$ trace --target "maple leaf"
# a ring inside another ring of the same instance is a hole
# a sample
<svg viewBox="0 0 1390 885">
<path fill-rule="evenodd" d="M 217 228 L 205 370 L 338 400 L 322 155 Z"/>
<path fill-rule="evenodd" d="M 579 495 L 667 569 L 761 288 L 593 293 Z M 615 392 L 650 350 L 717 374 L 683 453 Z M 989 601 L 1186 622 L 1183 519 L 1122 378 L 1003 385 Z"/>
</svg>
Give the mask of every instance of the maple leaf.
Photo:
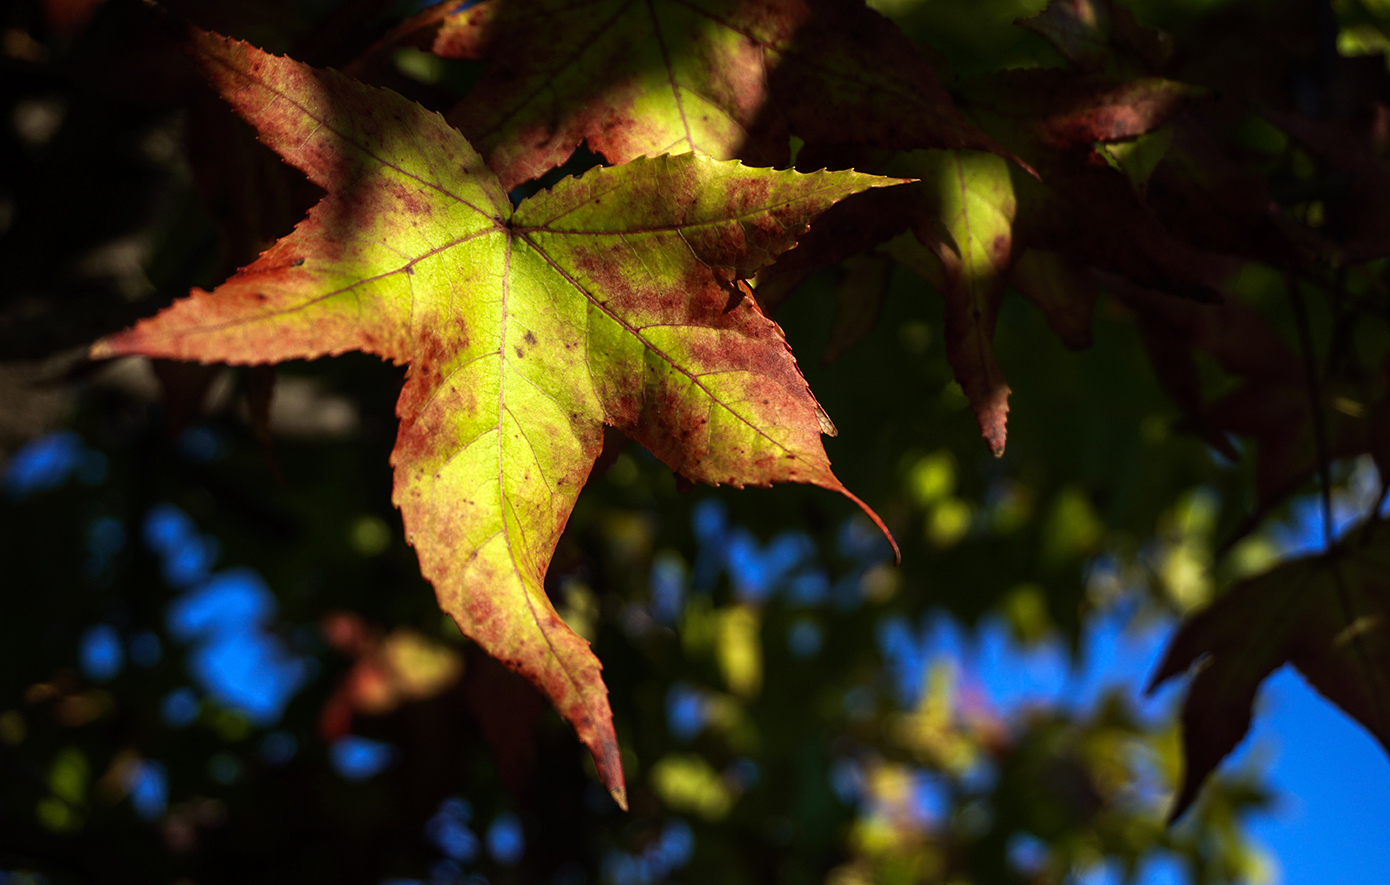
<svg viewBox="0 0 1390 885">
<path fill-rule="evenodd" d="M 156 316 L 92 346 L 93 357 L 138 353 L 186 360 L 261 363 L 363 350 L 409 367 L 398 405 L 393 497 L 426 576 L 466 636 L 540 687 L 593 753 L 602 781 L 625 807 L 623 775 L 600 665 L 586 642 L 563 623 L 546 596 L 543 580 L 557 541 L 603 442 L 604 424 L 615 426 L 690 480 L 745 486 L 796 480 L 839 491 L 858 503 L 833 474 L 819 437 L 834 430 L 803 379 L 778 327 L 763 315 L 740 281 L 790 247 L 815 216 L 845 195 L 896 181 L 852 172 L 805 174 L 754 169 L 693 154 L 642 160 L 564 181 L 513 208 L 502 186 L 463 137 L 440 117 L 392 93 L 212 34 L 196 31 L 192 46 L 212 82 L 269 146 L 329 192 L 297 228 L 212 293 L 198 290 Z"/>
<path fill-rule="evenodd" d="M 1113 84 L 1100 79 L 1074 75 L 1069 71 L 1035 70 L 1001 77 L 1008 85 L 1013 100 L 1025 104 L 1040 121 L 1036 124 L 1039 139 L 1050 147 L 1067 150 L 1079 147 L 1089 152 L 1095 142 L 1118 142 L 1151 132 L 1164 122 L 1184 103 L 1202 93 L 1198 88 L 1175 81 L 1156 77 L 1138 78 Z"/>
<path fill-rule="evenodd" d="M 1268 110 L 1262 114 L 1331 167 L 1345 174 L 1353 185 L 1339 195 L 1338 202 L 1346 204 L 1339 210 L 1343 217 L 1334 221 L 1341 240 L 1333 258 L 1337 264 L 1352 264 L 1390 256 L 1390 223 L 1383 208 L 1390 197 L 1390 166 L 1385 163 L 1382 146 L 1373 137 L 1349 125 L 1311 119 L 1293 112 Z"/>
<path fill-rule="evenodd" d="M 923 180 L 911 186 L 921 200 L 918 219 L 914 225 L 915 242 L 902 237 L 889 252 L 933 282 L 945 298 L 944 333 L 948 361 L 974 411 L 988 446 L 997 457 L 1005 450 L 1009 388 L 995 357 L 993 339 L 999 307 L 1008 282 L 1012 258 L 1015 197 L 1007 162 L 996 156 L 975 152 L 925 151 L 904 155 L 894 167 Z M 919 244 L 934 255 L 940 267 L 925 257 L 911 255 Z"/>
<path fill-rule="evenodd" d="M 851 151 L 880 172 L 919 181 L 835 207 L 808 235 L 802 249 L 789 252 L 759 276 L 759 301 L 778 303 L 823 260 L 840 260 L 875 246 L 922 277 L 945 298 L 945 353 L 955 376 L 972 405 L 987 444 L 995 455 L 1001 455 L 1006 443 L 1009 388 L 994 354 L 993 339 L 998 310 L 1009 279 L 1013 246 L 1014 192 L 1008 162 L 996 155 L 973 151 L 924 150 L 889 154 Z M 861 294 L 870 301 L 858 311 L 871 319 L 877 312 L 876 290 L 870 286 L 841 290 L 837 314 L 842 317 L 856 316 L 845 300 Z M 833 163 L 840 165 L 845 158 L 832 150 Z M 811 151 L 816 163 L 827 155 Z"/>
<path fill-rule="evenodd" d="M 1038 171 L 1038 179 L 1020 177 L 1015 237 L 1020 246 L 1061 253 L 1078 263 L 1114 272 L 1140 285 L 1210 301 L 1232 268 L 1231 262 L 1204 252 L 1174 235 L 1146 203 L 1126 174 L 1110 166 L 1098 147 L 1152 133 L 1199 92 L 1186 84 L 1155 78 L 1116 82 L 1078 71 L 1022 70 L 989 75 L 970 83 L 966 91 L 971 109 L 990 124 L 1005 146 Z"/>
<path fill-rule="evenodd" d="M 472 141 L 508 189 L 561 164 L 583 140 L 613 164 L 645 155 L 698 151 L 720 158 L 739 157 L 759 165 L 785 165 L 791 133 L 809 142 L 864 142 L 895 149 L 935 147 L 998 150 L 991 139 L 961 115 L 923 57 L 894 24 L 863 4 L 847 0 L 488 0 L 447 18 L 432 44 L 435 52 L 446 57 L 481 59 L 486 65 L 482 80 L 448 116 Z"/>
<path fill-rule="evenodd" d="M 1133 311 L 1158 382 L 1195 432 L 1232 462 L 1242 457 L 1231 437 L 1240 437 L 1257 445 L 1253 509 L 1222 545 L 1227 548 L 1254 529 L 1272 509 L 1299 489 L 1318 469 L 1318 456 L 1313 427 L 1315 418 L 1303 359 L 1264 316 L 1233 294 L 1217 305 L 1180 300 L 1112 279 L 1108 288 Z M 1328 391 L 1345 402 L 1341 409 L 1323 409 L 1317 419 L 1324 423 L 1329 458 L 1351 457 L 1374 449 L 1374 426 L 1361 403 L 1376 402 L 1369 413 L 1376 415 L 1386 401 L 1365 384 L 1349 388 L 1341 385 Z M 1209 357 L 1239 385 L 1213 401 L 1208 398 L 1198 362 L 1199 353 Z"/>
<path fill-rule="evenodd" d="M 823 260 L 835 260 L 877 246 L 929 281 L 946 298 L 945 333 L 948 360 L 972 407 L 991 451 L 1000 456 L 1006 444 L 1009 389 L 993 350 L 994 325 L 1006 285 L 1013 280 L 1037 304 L 1070 347 L 1086 345 L 1095 290 L 1084 265 L 1097 262 L 1121 268 L 1150 284 L 1180 278 L 1182 291 L 1205 295 L 1220 271 L 1187 244 L 1175 241 L 1140 203 L 1127 179 L 1100 159 L 1095 144 L 1127 140 L 1153 131 L 1200 90 L 1175 81 L 1149 77 L 1121 81 L 1091 73 L 1061 70 L 1026 70 L 985 77 L 971 86 L 971 100 L 1010 133 L 1004 143 L 1040 173 L 1041 182 L 1024 175 L 1019 201 L 1008 166 L 999 156 L 970 151 L 877 152 L 806 147 L 798 165 L 847 166 L 920 179 L 917 183 L 835 208 L 808 234 L 807 249 L 791 251 L 759 277 L 759 300 L 776 304 Z M 1012 268 L 1014 254 L 1034 255 L 1021 270 Z"/>
<path fill-rule="evenodd" d="M 1245 106 L 1230 96 L 1214 93 L 1198 107 L 1178 117 L 1171 128 L 1172 139 L 1163 161 L 1155 168 L 1146 193 L 1148 203 L 1172 230 L 1183 231 L 1186 239 L 1200 248 L 1219 253 L 1239 254 L 1276 267 L 1289 265 L 1291 257 L 1308 262 L 1315 254 L 1330 255 L 1331 248 L 1318 240 L 1316 234 L 1279 210 L 1263 178 L 1248 168 L 1239 148 L 1213 137 L 1211 130 L 1230 127 L 1240 118 Z"/>
<path fill-rule="evenodd" d="M 1185 770 L 1183 782 L 1170 812 L 1170 821 L 1183 814 L 1208 776 L 1247 733 L 1259 683 L 1283 664 L 1292 663 L 1313 687 L 1365 726 L 1390 751 L 1390 546 L 1383 532 L 1369 544 L 1360 544 L 1360 534 L 1324 555 L 1294 560 L 1238 584 L 1208 608 L 1189 619 L 1174 636 L 1150 684 L 1149 690 L 1196 664 L 1182 712 Z"/>
</svg>

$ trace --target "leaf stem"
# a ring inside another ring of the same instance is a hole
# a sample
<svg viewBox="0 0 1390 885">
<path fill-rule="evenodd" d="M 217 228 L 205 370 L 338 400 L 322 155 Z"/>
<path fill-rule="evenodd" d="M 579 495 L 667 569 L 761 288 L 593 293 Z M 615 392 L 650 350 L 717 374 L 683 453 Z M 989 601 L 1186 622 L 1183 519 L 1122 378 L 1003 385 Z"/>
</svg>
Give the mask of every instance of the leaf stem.
<svg viewBox="0 0 1390 885">
<path fill-rule="evenodd" d="M 1305 370 L 1312 420 L 1320 488 L 1324 545 L 1330 553 L 1333 546 L 1333 513 L 1331 493 L 1330 449 L 1323 405 L 1323 397 L 1305 299 L 1293 274 L 1285 273 L 1285 280 L 1297 327 L 1301 354 Z"/>
</svg>

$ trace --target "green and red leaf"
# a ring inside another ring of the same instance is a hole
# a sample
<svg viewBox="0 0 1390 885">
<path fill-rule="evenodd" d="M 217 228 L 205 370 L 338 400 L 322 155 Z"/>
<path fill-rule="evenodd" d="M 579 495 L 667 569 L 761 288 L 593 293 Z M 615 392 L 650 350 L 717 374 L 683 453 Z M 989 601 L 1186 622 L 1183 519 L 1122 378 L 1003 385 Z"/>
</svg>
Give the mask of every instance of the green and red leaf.
<svg viewBox="0 0 1390 885">
<path fill-rule="evenodd" d="M 912 239 L 901 237 L 886 246 L 888 252 L 940 290 L 945 299 L 945 340 L 947 356 L 957 380 L 971 404 L 991 452 L 1001 456 L 1006 443 L 1009 387 L 996 360 L 993 341 L 998 310 L 1009 279 L 1013 250 L 1013 224 L 1016 207 L 1009 166 L 1001 157 L 977 152 L 925 151 L 902 156 L 892 169 L 922 180 L 908 187 L 917 200 Z"/>
<path fill-rule="evenodd" d="M 398 405 L 394 498 L 424 574 L 464 633 L 543 691 L 594 754 L 600 776 L 619 804 L 626 804 L 623 773 L 599 660 L 552 608 L 543 580 L 561 532 L 601 448 L 605 425 L 617 427 L 688 479 L 741 486 L 796 480 L 850 494 L 833 474 L 819 437 L 834 428 L 811 394 L 778 327 L 762 314 L 743 281 L 793 245 L 815 216 L 849 194 L 897 182 L 851 172 L 804 174 L 755 169 L 694 154 L 643 159 L 563 181 L 513 209 L 501 184 L 469 143 L 440 117 L 396 95 L 215 35 L 199 33 L 194 51 L 223 96 L 260 132 L 260 138 L 329 193 L 293 231 L 212 293 L 197 290 L 159 315 L 93 346 L 93 356 L 142 354 L 188 360 L 259 364 L 362 350 L 409 367 Z"/>
<path fill-rule="evenodd" d="M 758 165 L 786 165 L 791 134 L 810 142 L 856 142 L 896 149 L 932 147 L 997 150 L 992 140 L 962 116 L 918 50 L 891 22 L 862 4 L 848 0 L 541 0 L 488 0 L 449 17 L 433 41 L 440 55 L 480 59 L 486 66 L 482 80 L 448 116 L 475 145 L 508 189 L 562 164 L 582 141 L 613 164 L 644 156 L 697 150 L 720 159 L 737 157 Z"/>
</svg>

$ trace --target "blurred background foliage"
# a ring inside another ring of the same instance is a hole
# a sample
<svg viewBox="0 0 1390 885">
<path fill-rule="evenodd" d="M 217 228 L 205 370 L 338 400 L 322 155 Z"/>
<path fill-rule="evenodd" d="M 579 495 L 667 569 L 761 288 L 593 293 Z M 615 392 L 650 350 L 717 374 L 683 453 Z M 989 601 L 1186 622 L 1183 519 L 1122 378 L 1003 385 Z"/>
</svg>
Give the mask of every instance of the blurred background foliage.
<svg viewBox="0 0 1390 885">
<path fill-rule="evenodd" d="M 88 365 L 84 347 L 196 286 L 211 287 L 289 229 L 317 196 L 219 103 L 183 58 L 171 19 L 134 0 L 28 0 L 4 9 L 0 89 L 0 422 L 3 597 L 0 643 L 0 882 L 136 882 L 855 883 L 1034 883 L 1076 881 L 1103 869 L 1144 882 L 1265 881 L 1270 861 L 1245 835 L 1244 821 L 1271 800 L 1258 764 L 1223 771 L 1174 827 L 1163 822 L 1181 767 L 1171 690 L 1146 699 L 1138 690 L 1175 618 L 1291 550 L 1291 537 L 1262 529 L 1216 557 L 1251 511 L 1252 466 L 1215 453 L 1162 393 L 1127 304 L 1102 292 L 1086 350 L 1067 350 L 1034 307 L 1011 290 L 1001 307 L 996 344 L 1014 392 L 1008 453 L 991 457 L 943 354 L 941 301 L 908 269 L 867 255 L 815 274 L 776 312 L 816 394 L 843 432 L 826 444 L 839 475 L 895 528 L 904 564 L 846 502 L 811 488 L 679 490 L 670 472 L 638 447 L 611 440 L 558 549 L 547 583 L 558 609 L 603 660 L 630 785 L 632 813 L 616 811 L 571 732 L 527 684 L 480 654 L 439 612 L 389 502 L 399 370 L 358 354 L 264 372 L 131 361 Z M 179 16 L 316 64 L 345 66 L 412 6 L 383 0 L 181 0 L 164 5 Z M 1012 21 L 1040 10 L 1037 0 L 875 3 L 923 45 L 951 88 L 984 71 L 1061 64 L 1052 45 Z M 1340 53 L 1381 61 L 1390 9 L 1368 0 L 1327 5 L 1190 1 L 1130 4 L 1139 20 L 1168 30 L 1197 73 L 1234 22 L 1260 22 L 1259 39 L 1299 42 L 1306 11 L 1327 15 Z M 1328 213 L 1345 182 L 1285 138 L 1253 127 L 1250 137 L 1290 207 Z M 471 66 L 402 47 L 372 68 L 372 80 L 443 108 L 477 77 Z M 1278 274 L 1251 264 L 1240 292 L 1285 325 Z M 1346 461 L 1335 472 L 1346 507 L 1375 506 L 1369 463 Z M 878 286 L 878 315 L 853 316 L 859 286 Z M 1346 283 L 1383 295 L 1378 264 Z M 1383 329 L 1371 330 L 1368 352 L 1384 351 Z M 1212 390 L 1231 381 L 1204 363 Z M 868 331 L 846 347 L 846 324 Z"/>
</svg>

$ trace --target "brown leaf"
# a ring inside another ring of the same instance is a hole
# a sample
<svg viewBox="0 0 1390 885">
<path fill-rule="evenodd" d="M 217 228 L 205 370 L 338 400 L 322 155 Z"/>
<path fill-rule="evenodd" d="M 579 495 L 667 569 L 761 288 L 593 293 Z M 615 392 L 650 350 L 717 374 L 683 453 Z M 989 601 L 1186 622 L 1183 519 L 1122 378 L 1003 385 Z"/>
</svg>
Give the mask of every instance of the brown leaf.
<svg viewBox="0 0 1390 885">
<path fill-rule="evenodd" d="M 971 83 L 967 90 L 970 106 L 988 121 L 1005 146 L 1036 170 L 1042 181 L 1021 177 L 1018 186 L 1019 206 L 1015 234 L 1019 244 L 1066 254 L 1078 263 L 1111 271 L 1139 285 L 1201 300 L 1213 300 L 1235 263 L 1201 251 L 1175 235 L 1144 202 L 1126 177 L 1096 151 L 1093 137 L 1106 128 L 1127 138 L 1147 133 L 1164 122 L 1191 93 L 1190 88 L 1168 81 L 1139 81 L 1137 86 L 1070 72 L 1020 71 L 988 76 Z M 1122 98 L 1129 89 L 1161 98 L 1133 115 L 1120 112 L 1106 102 Z M 1066 85 L 1053 97 L 1054 84 Z"/>
<path fill-rule="evenodd" d="M 1140 24 L 1131 12 L 1111 0 L 1053 0 L 1043 11 L 1029 18 L 1020 19 L 1015 23 L 1043 36 L 1065 57 L 1083 70 L 1099 71 L 1116 69 L 1133 60 L 1147 69 L 1156 70 L 1165 64 L 1173 50 L 1172 38 L 1166 33 Z"/>
<path fill-rule="evenodd" d="M 1208 608 L 1189 619 L 1177 632 L 1151 681 L 1149 691 L 1192 666 L 1197 666 L 1182 710 L 1185 777 L 1170 812 L 1170 821 L 1184 813 L 1209 775 L 1247 733 L 1257 689 L 1265 678 L 1286 662 L 1294 664 L 1312 686 L 1363 725 L 1390 753 L 1390 546 L 1383 531 L 1368 545 L 1345 544 L 1322 556 L 1295 560 L 1238 584 Z"/>
<path fill-rule="evenodd" d="M 1356 127 L 1331 121 L 1314 120 L 1293 112 L 1267 110 L 1263 114 L 1325 162 L 1349 177 L 1344 193 L 1343 217 L 1336 219 L 1337 228 L 1328 233 L 1340 243 L 1338 260 L 1350 264 L 1390 256 L 1390 214 L 1385 209 L 1390 203 L 1390 165 Z"/>
<path fill-rule="evenodd" d="M 1064 151 L 1079 149 L 1088 152 L 1094 143 L 1131 139 L 1157 129 L 1189 102 L 1205 93 L 1199 87 L 1159 77 L 1120 79 L 1107 75 L 1060 69 L 1026 69 L 1000 72 L 974 81 L 969 88 L 970 101 L 1015 120 L 1027 121 L 1032 137 L 1048 148 Z"/>
<path fill-rule="evenodd" d="M 1263 516 L 1293 493 L 1314 474 L 1318 466 L 1307 378 L 1302 357 L 1261 314 L 1233 295 L 1216 305 L 1185 301 L 1111 280 L 1108 287 L 1137 315 L 1140 331 L 1160 385 L 1206 442 L 1233 462 L 1241 456 L 1232 441 L 1237 438 L 1256 447 L 1255 507 L 1236 535 L 1237 539 L 1255 527 Z M 1368 450 L 1371 431 L 1365 419 L 1329 409 L 1323 418 L 1328 432 L 1330 458 L 1350 457 Z M 1206 354 L 1239 383 L 1235 389 L 1215 400 L 1208 399 L 1196 361 L 1199 353 Z"/>
<path fill-rule="evenodd" d="M 1087 349 L 1092 343 L 1091 324 L 1098 292 L 1094 280 L 1086 270 L 1059 253 L 1030 249 L 1014 262 L 1011 278 L 1013 285 L 1041 310 L 1049 326 L 1066 347 L 1075 350 Z"/>
<path fill-rule="evenodd" d="M 165 410 L 166 430 L 172 436 L 179 434 L 202 412 L 216 378 L 223 370 L 215 366 L 205 366 L 170 360 L 156 359 L 151 362 L 151 366 L 161 385 L 161 402 Z"/>
<path fill-rule="evenodd" d="M 246 370 L 246 399 L 248 418 L 254 435 L 260 447 L 263 459 L 273 475 L 278 479 L 283 480 L 275 459 L 271 427 L 271 408 L 274 397 L 276 380 L 276 372 L 273 366 L 252 366 Z"/>
<path fill-rule="evenodd" d="M 463 696 L 466 707 L 477 723 L 494 756 L 502 779 L 514 797 L 525 797 L 535 772 L 537 760 L 537 732 L 546 709 L 545 698 L 522 678 L 487 656 L 479 654 L 470 657 L 463 685 Z"/>
<path fill-rule="evenodd" d="M 879 316 L 886 294 L 894 263 L 889 257 L 881 255 L 864 255 L 851 258 L 845 264 L 845 272 L 836 288 L 836 309 L 831 336 L 822 358 L 825 363 L 833 362 L 861 340 L 871 331 Z"/>
<path fill-rule="evenodd" d="M 1279 268 L 1328 251 L 1316 241 L 1310 230 L 1284 215 L 1274 200 L 1262 176 L 1253 169 L 1247 150 L 1240 147 L 1234 128 L 1247 112 L 1243 104 L 1227 96 L 1218 95 L 1188 107 L 1172 121 L 1173 138 L 1163 161 L 1153 171 L 1144 198 L 1170 230 L 1182 231 L 1185 239 L 1200 249 L 1249 257 Z"/>
</svg>

